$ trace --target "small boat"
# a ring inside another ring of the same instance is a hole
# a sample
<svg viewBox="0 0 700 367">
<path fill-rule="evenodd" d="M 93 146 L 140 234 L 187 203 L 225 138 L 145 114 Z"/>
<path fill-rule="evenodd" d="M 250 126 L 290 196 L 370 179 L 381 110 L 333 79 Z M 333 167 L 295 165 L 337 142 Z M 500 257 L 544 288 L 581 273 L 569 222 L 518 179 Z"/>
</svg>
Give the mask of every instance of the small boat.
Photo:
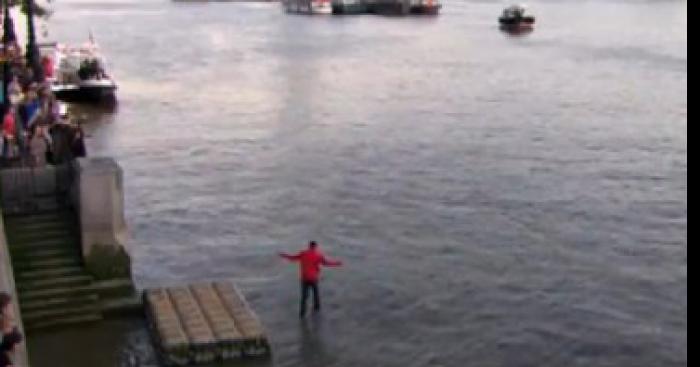
<svg viewBox="0 0 700 367">
<path fill-rule="evenodd" d="M 39 46 L 46 79 L 51 83 L 51 87 L 58 100 L 69 102 L 107 103 L 116 102 L 116 94 L 117 86 L 115 82 L 105 69 L 105 62 L 96 43 L 92 40 L 85 45 L 78 47 L 71 47 L 56 43 L 43 44 Z"/>
<path fill-rule="evenodd" d="M 517 31 L 530 30 L 534 27 L 535 17 L 527 13 L 527 8 L 523 5 L 512 5 L 504 10 L 499 20 L 502 29 L 509 31 Z"/>
<path fill-rule="evenodd" d="M 311 3 L 311 13 L 314 14 L 332 14 L 332 8 L 331 1 L 329 0 L 312 0 Z"/>
<path fill-rule="evenodd" d="M 287 12 L 295 13 L 312 14 L 332 14 L 333 10 L 331 3 L 331 0 L 287 0 L 283 3 Z"/>
<path fill-rule="evenodd" d="M 441 8 L 442 8 L 442 4 L 439 3 L 438 0 L 421 0 L 413 5 L 412 3 L 411 12 L 413 14 L 434 15 L 438 15 Z"/>
</svg>

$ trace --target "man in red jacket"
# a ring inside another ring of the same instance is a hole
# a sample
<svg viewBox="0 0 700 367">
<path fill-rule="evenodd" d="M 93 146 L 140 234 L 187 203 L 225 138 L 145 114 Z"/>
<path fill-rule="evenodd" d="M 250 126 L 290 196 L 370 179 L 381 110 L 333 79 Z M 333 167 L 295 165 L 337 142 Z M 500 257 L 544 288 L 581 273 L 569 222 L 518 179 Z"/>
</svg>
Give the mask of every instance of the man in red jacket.
<svg viewBox="0 0 700 367">
<path fill-rule="evenodd" d="M 321 266 L 337 267 L 342 265 L 342 262 L 329 260 L 318 250 L 318 243 L 311 241 L 308 249 L 295 255 L 289 255 L 281 252 L 279 256 L 288 260 L 300 263 L 301 279 L 301 289 L 302 293 L 301 297 L 300 318 L 305 317 L 307 299 L 309 294 L 309 290 L 313 290 L 314 300 L 314 311 L 320 311 L 321 306 L 318 285 L 321 270 Z"/>
</svg>

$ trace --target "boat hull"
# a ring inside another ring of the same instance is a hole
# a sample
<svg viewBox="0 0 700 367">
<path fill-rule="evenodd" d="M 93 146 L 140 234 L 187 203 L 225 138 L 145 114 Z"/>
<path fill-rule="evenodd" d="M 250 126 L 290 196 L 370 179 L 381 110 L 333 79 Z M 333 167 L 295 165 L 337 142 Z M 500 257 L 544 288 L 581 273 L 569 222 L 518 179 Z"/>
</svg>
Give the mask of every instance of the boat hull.
<svg viewBox="0 0 700 367">
<path fill-rule="evenodd" d="M 376 14 L 392 16 L 400 16 L 412 14 L 417 15 L 437 15 L 442 7 L 443 6 L 436 1 L 415 3 L 410 0 L 379 0 L 369 5 L 369 11 Z"/>
<path fill-rule="evenodd" d="M 88 85 L 78 86 L 67 86 L 55 85 L 52 89 L 57 99 L 66 102 L 91 103 L 112 103 L 116 102 L 116 91 L 117 87 L 115 85 L 105 86 Z"/>
<path fill-rule="evenodd" d="M 439 4 L 435 4 L 433 5 L 422 5 L 411 8 L 411 13 L 413 14 L 424 15 L 438 15 L 443 5 Z"/>
<path fill-rule="evenodd" d="M 511 18 L 506 18 L 502 17 L 500 18 L 499 19 L 499 23 L 503 26 L 534 26 L 536 19 L 533 17 Z"/>
<path fill-rule="evenodd" d="M 357 14 L 366 14 L 369 12 L 369 8 L 365 4 L 359 3 L 347 3 L 349 4 L 341 3 L 333 3 L 332 6 L 333 14 L 350 14 L 348 15 Z"/>
<path fill-rule="evenodd" d="M 534 30 L 535 18 L 533 17 L 524 17 L 515 19 L 513 18 L 505 18 L 501 17 L 499 20 L 501 30 L 508 33 L 520 35 L 529 33 Z"/>
</svg>

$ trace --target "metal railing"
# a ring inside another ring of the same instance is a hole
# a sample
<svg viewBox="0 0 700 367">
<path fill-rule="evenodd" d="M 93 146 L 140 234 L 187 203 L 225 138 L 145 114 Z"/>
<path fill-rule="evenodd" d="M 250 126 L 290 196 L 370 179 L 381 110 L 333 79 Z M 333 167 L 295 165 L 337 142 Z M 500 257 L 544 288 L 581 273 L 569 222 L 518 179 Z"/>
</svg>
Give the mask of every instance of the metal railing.
<svg viewBox="0 0 700 367">
<path fill-rule="evenodd" d="M 5 214 L 30 214 L 71 208 L 70 191 L 74 182 L 75 172 L 74 165 L 70 163 L 58 165 L 47 165 L 43 167 L 21 167 L 7 168 L 0 170 L 0 203 Z"/>
</svg>

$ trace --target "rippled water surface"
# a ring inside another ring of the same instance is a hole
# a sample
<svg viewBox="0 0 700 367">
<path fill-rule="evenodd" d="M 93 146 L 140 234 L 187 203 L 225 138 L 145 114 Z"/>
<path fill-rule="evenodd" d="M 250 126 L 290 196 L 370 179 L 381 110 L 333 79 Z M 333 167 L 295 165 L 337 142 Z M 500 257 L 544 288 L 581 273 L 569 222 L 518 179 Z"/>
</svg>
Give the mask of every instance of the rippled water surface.
<svg viewBox="0 0 700 367">
<path fill-rule="evenodd" d="M 243 288 L 268 329 L 274 346 L 273 366 L 282 367 L 686 366 L 687 350 L 687 1 L 531 1 L 531 10 L 539 17 L 536 31 L 524 37 L 505 36 L 494 24 L 504 4 L 498 1 L 446 1 L 442 16 L 434 18 L 288 16 L 275 4 L 90 1 L 61 0 L 51 23 L 52 36 L 63 41 L 84 41 L 92 27 L 120 83 L 120 106 L 115 113 L 82 110 L 90 124 L 90 154 L 115 156 L 125 169 L 127 214 L 133 239 L 131 247 L 137 281 L 140 287 L 231 277 Z M 91 333 L 35 338 L 32 354 L 67 356 L 74 349 L 88 356 L 64 366 L 154 365 L 141 324 L 126 322 L 113 326 L 118 342 L 89 337 L 91 349 L 80 339 Z M 308 239 L 319 240 L 327 254 L 343 259 L 347 266 L 325 272 L 323 317 L 302 323 L 296 318 L 298 291 L 295 268 L 275 258 L 278 251 L 298 249 Z"/>
</svg>

